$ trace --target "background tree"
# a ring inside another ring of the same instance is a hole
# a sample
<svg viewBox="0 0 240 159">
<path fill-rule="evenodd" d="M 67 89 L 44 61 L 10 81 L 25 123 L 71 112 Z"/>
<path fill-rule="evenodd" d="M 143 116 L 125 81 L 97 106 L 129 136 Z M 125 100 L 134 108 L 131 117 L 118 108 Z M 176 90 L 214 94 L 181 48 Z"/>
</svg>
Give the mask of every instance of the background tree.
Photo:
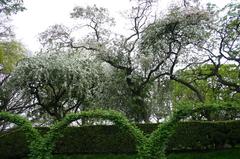
<svg viewBox="0 0 240 159">
<path fill-rule="evenodd" d="M 5 14 L 7 15 L 16 14 L 17 12 L 25 10 L 25 7 L 23 5 L 23 0 L 1 0 L 0 3 L 0 14 Z"/>
<path fill-rule="evenodd" d="M 231 91 L 228 87 L 224 85 L 214 76 L 208 77 L 207 79 L 202 76 L 198 76 L 201 74 L 209 74 L 214 67 L 214 66 L 210 64 L 206 64 L 204 65 L 203 65 L 188 69 L 178 73 L 180 77 L 189 83 L 190 83 L 204 95 L 205 103 L 209 103 L 219 101 L 227 101 L 229 102 L 234 101 L 238 101 L 238 94 Z M 192 90 L 185 87 L 176 82 L 173 81 L 171 84 L 172 94 L 173 92 L 172 98 L 174 103 L 179 102 L 188 101 L 197 102 L 199 101 L 197 97 L 193 92 Z M 238 82 L 239 82 L 238 76 L 239 70 L 237 66 L 233 64 L 226 64 L 221 67 L 219 71 L 224 77 L 228 77 L 231 81 Z"/>
<path fill-rule="evenodd" d="M 18 12 L 25 10 L 25 7 L 23 5 L 23 0 L 1 0 L 0 3 L 0 37 L 1 41 L 3 39 L 8 38 L 14 35 L 12 31 L 11 26 L 9 23 L 9 16 Z"/>
<path fill-rule="evenodd" d="M 1 0 L 0 3 L 0 111 L 4 110 L 5 111 L 11 111 L 16 113 L 20 113 L 26 109 L 24 109 L 25 105 L 25 101 L 21 99 L 21 95 L 18 94 L 16 90 L 12 89 L 12 87 L 10 87 L 6 86 L 6 81 L 7 81 L 10 74 L 13 70 L 17 62 L 25 56 L 26 51 L 22 44 L 14 40 L 14 34 L 12 30 L 12 27 L 9 22 L 10 22 L 10 15 L 15 14 L 18 12 L 22 11 L 26 8 L 23 5 L 23 1 L 21 0 Z M 5 128 L 6 124 L 5 122 L 1 122 L 0 125 L 1 129 Z"/>
<path fill-rule="evenodd" d="M 18 61 L 24 58 L 26 50 L 25 49 L 21 44 L 15 41 L 12 41 L 8 42 L 0 42 L 0 62 L 1 66 L 0 75 L 0 110 L 9 111 L 16 113 L 20 113 L 24 111 L 26 102 L 24 98 L 22 98 L 22 95 L 16 90 L 17 89 L 10 84 L 12 83 L 6 84 L 7 83 L 9 79 L 8 79 L 11 75 L 11 73 L 14 69 Z"/>
<path fill-rule="evenodd" d="M 21 0 L 1 0 L 0 3 L 0 58 L 1 70 L 1 74 L 4 73 L 10 73 L 12 70 L 17 61 L 23 58 L 24 54 L 26 51 L 22 45 L 14 40 L 13 41 L 14 35 L 12 31 L 11 25 L 9 25 L 9 16 L 25 9 L 23 5 L 23 1 Z"/>
<path fill-rule="evenodd" d="M 216 6 L 211 4 L 208 5 L 208 10 L 212 13 L 213 17 L 211 21 L 205 26 L 206 31 L 210 33 L 207 39 L 203 39 L 203 43 L 195 43 L 197 50 L 204 55 L 201 59 L 205 59 L 201 63 L 200 61 L 195 63 L 193 68 L 187 69 L 182 71 L 178 71 L 179 78 L 181 76 L 182 80 L 187 83 L 191 85 L 193 89 L 197 90 L 202 97 L 204 102 L 217 101 L 238 101 L 239 91 L 239 49 L 238 45 L 239 41 L 239 23 L 239 3 L 231 3 L 220 9 L 216 8 Z M 185 100 L 198 101 L 192 91 L 181 86 L 174 82 L 174 93 L 176 96 L 175 100 Z M 186 94 L 181 94 L 183 90 Z"/>
<path fill-rule="evenodd" d="M 217 78 L 218 82 L 226 86 L 234 93 L 240 93 L 239 76 L 239 71 L 235 72 L 234 70 L 239 70 L 240 62 L 240 49 L 239 45 L 240 39 L 240 20 L 239 16 L 240 4 L 236 2 L 235 3 L 231 3 L 227 5 L 221 9 L 217 9 L 213 6 L 209 4 L 209 10 L 213 12 L 215 15 L 214 21 L 208 25 L 208 30 L 211 34 L 211 37 L 205 41 L 204 45 L 198 45 L 199 49 L 207 54 L 208 54 L 208 59 L 211 63 L 213 67 L 205 74 L 200 74 L 198 75 L 207 78 L 213 76 Z M 234 64 L 235 68 L 232 69 L 238 79 L 233 79 L 227 75 L 223 73 L 224 68 L 226 67 L 225 63 L 230 64 Z"/>
<path fill-rule="evenodd" d="M 25 49 L 22 45 L 21 43 L 15 41 L 11 41 L 9 42 L 1 42 L 0 45 L 0 64 L 2 65 L 1 72 L 3 74 L 10 74 L 8 73 L 12 72 L 18 61 L 25 57 L 26 50 Z"/>
<path fill-rule="evenodd" d="M 174 104 L 172 100 L 173 100 L 173 96 L 171 86 L 171 82 L 168 77 L 161 77 L 163 78 L 158 78 L 154 83 L 151 89 L 151 93 L 150 94 L 151 98 L 148 100 L 148 104 L 150 108 L 151 112 L 151 120 L 155 122 L 160 122 L 167 117 L 172 113 L 173 106 Z"/>
</svg>

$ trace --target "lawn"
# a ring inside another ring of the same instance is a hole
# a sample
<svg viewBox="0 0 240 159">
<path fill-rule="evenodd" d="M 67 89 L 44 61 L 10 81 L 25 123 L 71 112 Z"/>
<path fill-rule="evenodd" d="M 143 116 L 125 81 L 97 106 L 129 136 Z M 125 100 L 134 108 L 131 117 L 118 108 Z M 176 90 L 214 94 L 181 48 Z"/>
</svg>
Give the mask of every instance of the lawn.
<svg viewBox="0 0 240 159">
<path fill-rule="evenodd" d="M 240 157 L 240 149 L 232 149 L 230 150 L 226 150 L 207 152 L 196 152 L 180 153 L 170 154 L 168 157 L 168 159 L 239 159 Z M 132 155 L 79 155 L 67 156 L 57 155 L 59 156 L 55 156 L 54 159 L 136 159 L 136 156 Z"/>
</svg>

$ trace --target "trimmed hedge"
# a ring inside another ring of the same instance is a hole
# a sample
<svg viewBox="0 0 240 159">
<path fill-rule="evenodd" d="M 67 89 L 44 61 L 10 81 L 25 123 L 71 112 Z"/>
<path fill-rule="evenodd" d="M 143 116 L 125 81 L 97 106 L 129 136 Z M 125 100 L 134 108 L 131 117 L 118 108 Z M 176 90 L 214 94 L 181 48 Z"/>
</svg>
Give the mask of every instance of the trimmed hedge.
<svg viewBox="0 0 240 159">
<path fill-rule="evenodd" d="M 182 122 L 178 124 L 176 131 L 172 137 L 171 137 L 169 142 L 168 145 L 168 150 L 200 150 L 215 149 L 228 148 L 233 147 L 239 144 L 240 144 L 240 121 L 219 121 L 211 122 L 203 121 L 199 122 Z"/>
<path fill-rule="evenodd" d="M 70 127 L 66 129 L 62 138 L 57 141 L 56 146 L 55 153 L 68 154 L 75 154 L 80 153 L 82 154 L 89 153 L 93 154 L 98 153 L 136 153 L 136 148 L 134 140 L 130 136 L 130 135 L 123 131 L 121 131 L 115 126 L 108 126 L 100 125 L 98 126 Z M 176 131 L 170 139 L 168 146 L 168 151 L 177 150 L 191 150 L 214 149 L 223 148 L 233 146 L 240 144 L 240 121 L 227 121 L 211 122 L 204 121 L 200 122 L 179 122 Z M 28 151 L 25 136 L 21 130 L 22 129 L 14 129 L 7 132 L 0 133 L 0 158 L 8 159 L 13 158 L 20 158 L 26 155 Z M 146 134 L 150 133 L 157 128 L 157 124 L 144 124 L 139 126 Z M 47 128 L 39 128 L 43 133 L 47 131 Z"/>
</svg>

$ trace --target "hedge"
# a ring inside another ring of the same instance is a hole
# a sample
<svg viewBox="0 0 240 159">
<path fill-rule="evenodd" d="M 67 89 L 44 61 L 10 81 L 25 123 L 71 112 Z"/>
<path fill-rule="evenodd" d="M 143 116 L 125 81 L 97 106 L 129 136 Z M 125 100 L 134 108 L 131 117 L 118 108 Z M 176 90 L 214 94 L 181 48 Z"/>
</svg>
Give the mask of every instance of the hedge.
<svg viewBox="0 0 240 159">
<path fill-rule="evenodd" d="M 136 148 L 134 140 L 125 131 L 120 131 L 117 127 L 113 125 L 109 126 L 103 125 L 99 125 L 97 126 L 69 127 L 64 131 L 64 136 L 57 141 L 56 146 L 55 153 L 66 154 L 84 154 L 89 153 L 93 154 L 102 153 L 136 153 Z M 233 147 L 240 144 L 240 121 L 222 121 L 216 122 L 199 121 L 195 122 L 181 122 L 177 125 L 176 134 L 175 132 L 169 141 L 167 151 L 178 150 L 184 151 L 185 150 L 193 150 L 214 149 L 230 147 Z M 22 129 L 13 129 L 10 131 L 0 133 L 0 158 L 8 159 L 13 158 L 19 159 L 27 154 L 27 144 Z M 157 124 L 144 124 L 139 126 L 146 134 L 150 133 L 157 128 Z M 47 128 L 39 128 L 43 133 L 47 131 Z"/>
</svg>

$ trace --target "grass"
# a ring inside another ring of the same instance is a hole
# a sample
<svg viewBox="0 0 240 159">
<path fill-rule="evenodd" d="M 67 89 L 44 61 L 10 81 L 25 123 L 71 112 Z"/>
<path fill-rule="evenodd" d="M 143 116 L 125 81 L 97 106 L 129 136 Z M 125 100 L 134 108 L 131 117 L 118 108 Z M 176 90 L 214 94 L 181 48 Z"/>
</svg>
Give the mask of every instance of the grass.
<svg viewBox="0 0 240 159">
<path fill-rule="evenodd" d="M 221 150 L 209 152 L 200 152 L 184 153 L 170 154 L 168 157 L 168 159 L 239 159 L 240 157 L 240 149 L 232 149 L 230 150 Z"/>
<path fill-rule="evenodd" d="M 136 159 L 136 156 L 134 155 L 78 155 L 66 156 L 58 155 L 60 156 L 55 156 L 54 159 Z"/>
<path fill-rule="evenodd" d="M 240 149 L 231 149 L 229 150 L 223 150 L 208 152 L 194 152 L 178 153 L 170 154 L 168 157 L 168 159 L 239 159 L 240 157 Z M 54 159 L 136 159 L 136 156 L 134 155 L 74 155 L 70 156 L 58 155 L 59 156 L 55 156 Z"/>
</svg>

